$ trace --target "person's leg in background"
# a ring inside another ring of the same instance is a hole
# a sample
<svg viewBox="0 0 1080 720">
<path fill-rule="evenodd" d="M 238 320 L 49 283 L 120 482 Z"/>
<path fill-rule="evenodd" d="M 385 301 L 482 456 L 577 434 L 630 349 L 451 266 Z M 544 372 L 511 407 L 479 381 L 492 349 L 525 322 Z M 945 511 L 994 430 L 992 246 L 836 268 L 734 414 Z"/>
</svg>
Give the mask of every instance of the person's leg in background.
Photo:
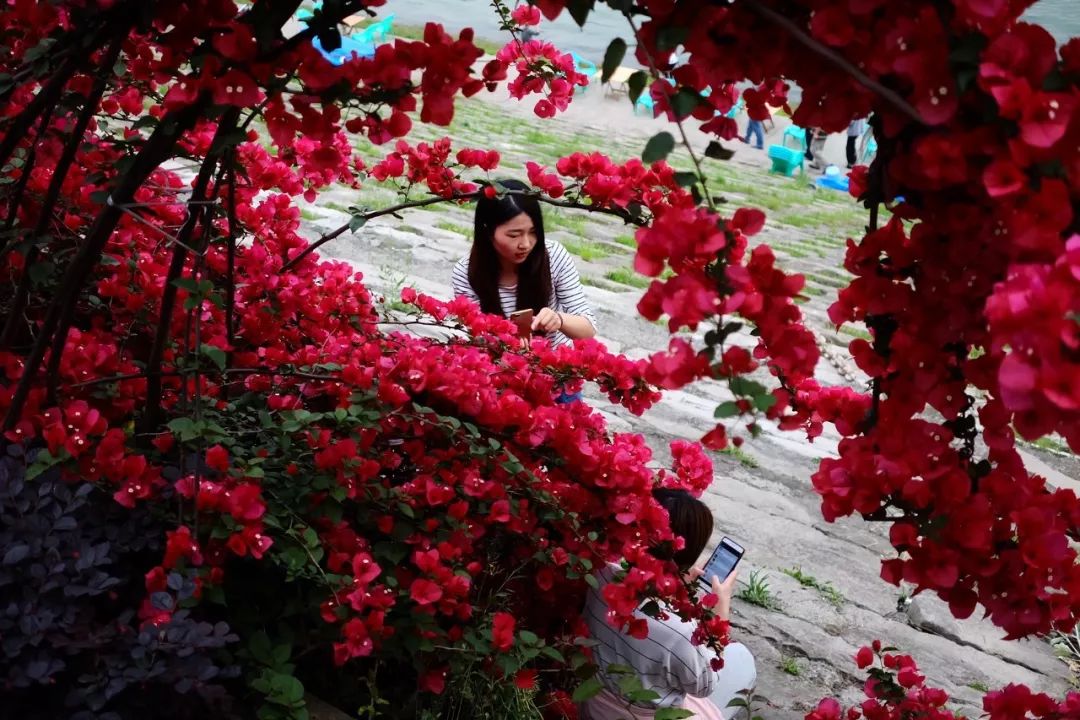
<svg viewBox="0 0 1080 720">
<path fill-rule="evenodd" d="M 858 136 L 848 135 L 847 139 L 846 150 L 847 165 L 849 169 L 857 163 L 856 146 Z"/>
<path fill-rule="evenodd" d="M 726 716 L 736 717 L 737 711 L 730 710 L 726 707 L 731 700 L 747 693 L 752 693 L 755 686 L 757 677 L 755 660 L 747 647 L 740 643 L 734 642 L 725 646 L 723 655 L 724 665 L 719 672 L 719 683 L 709 698 Z"/>
<path fill-rule="evenodd" d="M 761 121 L 751 120 L 748 126 L 748 139 L 751 132 L 752 132 L 755 138 L 755 147 L 758 149 L 764 149 L 764 133 L 763 124 Z"/>
</svg>

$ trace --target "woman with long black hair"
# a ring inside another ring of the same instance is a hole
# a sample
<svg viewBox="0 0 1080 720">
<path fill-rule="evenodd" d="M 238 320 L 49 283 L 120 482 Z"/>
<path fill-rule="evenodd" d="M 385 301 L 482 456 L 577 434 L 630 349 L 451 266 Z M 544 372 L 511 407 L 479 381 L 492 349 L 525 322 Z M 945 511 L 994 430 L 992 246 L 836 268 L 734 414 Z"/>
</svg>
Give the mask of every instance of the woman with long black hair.
<svg viewBox="0 0 1080 720">
<path fill-rule="evenodd" d="M 748 648 L 740 643 L 729 643 L 723 650 L 724 667 L 718 672 L 711 668 L 712 653 L 693 642 L 696 625 L 669 612 L 665 618 L 650 617 L 639 608 L 634 614 L 648 625 L 647 637 L 639 638 L 611 625 L 606 618 L 610 609 L 602 588 L 617 577 L 621 566 L 613 563 L 595 572 L 597 583 L 589 589 L 584 613 L 591 637 L 596 643 L 591 651 L 603 689 L 581 707 L 583 720 L 652 720 L 662 708 L 690 709 L 699 720 L 723 720 L 723 711 L 736 696 L 752 697 L 757 675 L 756 664 Z M 651 550 L 656 557 L 673 561 L 689 580 L 696 580 L 704 571 L 694 565 L 712 537 L 714 525 L 712 513 L 704 503 L 683 490 L 657 488 L 653 493 L 655 500 L 667 511 L 672 532 L 683 540 L 682 549 L 676 549 L 671 543 Z M 722 619 L 728 620 L 737 572 L 733 572 L 725 579 L 709 577 L 715 602 L 713 612 Z M 628 670 L 638 676 L 641 688 L 654 692 L 656 696 L 653 700 L 632 700 L 622 695 L 622 683 Z"/>
<path fill-rule="evenodd" d="M 593 337 L 597 330 L 595 317 L 584 296 L 578 272 L 568 252 L 557 241 L 545 240 L 542 215 L 539 202 L 530 192 L 529 186 L 517 180 L 502 180 L 499 184 L 506 192 L 500 197 L 480 196 L 475 208 L 473 245 L 469 257 L 458 261 L 453 270 L 453 288 L 455 296 L 474 300 L 487 313 L 508 316 L 517 310 L 533 310 L 532 329 L 534 333 L 546 335 L 555 346 L 577 339 Z"/>
</svg>

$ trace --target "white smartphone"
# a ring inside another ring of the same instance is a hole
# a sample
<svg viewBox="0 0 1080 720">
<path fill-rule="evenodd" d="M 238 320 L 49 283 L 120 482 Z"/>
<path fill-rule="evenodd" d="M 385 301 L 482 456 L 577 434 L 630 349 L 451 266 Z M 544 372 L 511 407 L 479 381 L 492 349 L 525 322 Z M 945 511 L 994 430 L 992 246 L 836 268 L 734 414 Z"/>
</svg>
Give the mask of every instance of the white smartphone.
<svg viewBox="0 0 1080 720">
<path fill-rule="evenodd" d="M 722 583 L 730 575 L 744 554 L 744 547 L 727 537 L 723 537 L 721 541 L 714 550 L 704 567 L 704 571 L 697 581 L 707 589 L 711 589 L 712 577 L 717 576 Z"/>
</svg>

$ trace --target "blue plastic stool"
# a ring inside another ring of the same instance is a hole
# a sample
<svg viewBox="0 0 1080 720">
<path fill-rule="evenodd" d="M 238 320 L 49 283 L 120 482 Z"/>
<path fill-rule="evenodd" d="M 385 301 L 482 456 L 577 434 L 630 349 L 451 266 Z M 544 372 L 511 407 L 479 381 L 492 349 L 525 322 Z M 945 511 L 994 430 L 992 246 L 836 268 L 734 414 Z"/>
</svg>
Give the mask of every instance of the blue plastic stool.
<svg viewBox="0 0 1080 720">
<path fill-rule="evenodd" d="M 646 88 L 639 97 L 635 103 L 634 110 L 634 115 L 638 114 L 639 108 L 651 117 L 654 115 L 654 100 Z"/>
<path fill-rule="evenodd" d="M 878 148 L 875 138 L 870 138 L 866 146 L 861 159 L 861 164 L 868 164 L 868 160 L 872 158 L 876 155 Z"/>
<path fill-rule="evenodd" d="M 393 22 L 395 18 L 395 14 L 391 14 L 386 17 L 364 28 L 361 32 L 359 36 L 360 41 L 373 44 L 379 42 L 384 42 L 392 31 Z"/>
<path fill-rule="evenodd" d="M 772 162 L 770 173 L 780 174 L 786 177 L 792 177 L 797 169 L 801 173 L 805 173 L 804 166 L 804 154 L 796 149 L 774 144 L 769 146 L 768 152 L 768 156 Z"/>
<path fill-rule="evenodd" d="M 348 36 L 341 36 L 341 46 L 333 51 L 324 50 L 317 37 L 312 39 L 312 45 L 329 61 L 336 66 L 340 66 L 354 57 L 369 58 L 373 57 L 375 53 L 375 46 L 371 43 L 364 43 Z"/>
<path fill-rule="evenodd" d="M 850 180 L 846 175 L 842 175 L 839 170 L 835 165 L 829 165 L 822 176 L 816 180 L 815 184 L 820 187 L 845 192 L 849 192 L 849 186 Z"/>
<path fill-rule="evenodd" d="M 575 52 L 571 53 L 574 63 L 576 72 L 583 74 L 590 81 L 596 74 L 598 70 L 596 64 L 580 56 Z M 582 94 L 588 89 L 588 84 L 581 86 L 576 86 L 575 93 Z"/>
</svg>

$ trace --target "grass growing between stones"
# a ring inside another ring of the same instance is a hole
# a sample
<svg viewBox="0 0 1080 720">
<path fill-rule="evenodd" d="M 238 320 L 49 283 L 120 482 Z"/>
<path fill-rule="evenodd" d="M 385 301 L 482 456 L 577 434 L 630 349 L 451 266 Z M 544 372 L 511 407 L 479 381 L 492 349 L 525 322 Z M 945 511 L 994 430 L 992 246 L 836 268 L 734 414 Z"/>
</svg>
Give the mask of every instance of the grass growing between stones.
<svg viewBox="0 0 1080 720">
<path fill-rule="evenodd" d="M 742 466 L 753 469 L 759 467 L 757 460 L 740 448 L 732 445 L 719 451 L 719 453 L 733 458 L 739 462 Z"/>
<path fill-rule="evenodd" d="M 342 204 L 330 201 L 320 203 L 320 207 L 322 207 L 351 215 L 352 212 L 349 207 Z"/>
<path fill-rule="evenodd" d="M 984 683 L 980 681 L 974 681 L 966 686 L 977 692 L 985 694 L 991 689 Z"/>
<path fill-rule="evenodd" d="M 637 245 L 635 238 L 631 235 L 619 235 L 613 238 L 613 242 L 629 248 L 636 249 Z"/>
<path fill-rule="evenodd" d="M 844 605 L 845 599 L 842 593 L 833 586 L 831 582 L 824 582 L 820 581 L 813 576 L 803 572 L 800 566 L 795 566 L 791 568 L 781 569 L 782 572 L 800 583 L 800 585 L 817 590 L 819 594 L 835 608 L 839 609 Z"/>
<path fill-rule="evenodd" d="M 781 656 L 778 667 L 786 674 L 797 677 L 801 675 L 802 669 L 796 658 L 788 656 Z"/>
<path fill-rule="evenodd" d="M 839 327 L 838 332 L 849 336 L 870 341 L 873 339 L 872 335 L 868 332 L 859 328 L 846 325 Z"/>
<path fill-rule="evenodd" d="M 422 40 L 424 35 L 424 27 L 419 25 L 402 24 L 394 23 L 391 35 L 394 37 L 409 40 Z M 488 55 L 494 55 L 501 49 L 502 45 L 498 43 L 474 37 L 473 44 Z M 379 19 L 373 17 L 370 21 L 359 24 L 356 28 L 361 29 Z M 456 36 L 457 31 L 450 31 L 452 35 Z"/>
<path fill-rule="evenodd" d="M 1071 454 L 1071 450 L 1067 444 L 1060 442 L 1049 437 L 1041 437 L 1031 442 L 1035 447 L 1053 452 L 1065 454 Z"/>
<path fill-rule="evenodd" d="M 567 239 L 561 242 L 567 251 L 581 258 L 585 261 L 589 262 L 607 257 L 610 253 L 600 245 L 592 242 Z"/>
<path fill-rule="evenodd" d="M 650 279 L 638 274 L 631 269 L 627 268 L 618 268 L 605 274 L 606 278 L 614 282 L 636 288 L 643 289 L 648 287 L 651 281 Z"/>
<path fill-rule="evenodd" d="M 736 597 L 746 602 L 772 611 L 780 608 L 779 601 L 773 594 L 769 585 L 766 574 L 760 570 L 755 570 L 750 573 L 747 585 L 740 589 Z"/>
<path fill-rule="evenodd" d="M 461 235 L 467 238 L 472 235 L 472 229 L 446 220 L 439 220 L 434 225 L 434 227 Z"/>
</svg>

